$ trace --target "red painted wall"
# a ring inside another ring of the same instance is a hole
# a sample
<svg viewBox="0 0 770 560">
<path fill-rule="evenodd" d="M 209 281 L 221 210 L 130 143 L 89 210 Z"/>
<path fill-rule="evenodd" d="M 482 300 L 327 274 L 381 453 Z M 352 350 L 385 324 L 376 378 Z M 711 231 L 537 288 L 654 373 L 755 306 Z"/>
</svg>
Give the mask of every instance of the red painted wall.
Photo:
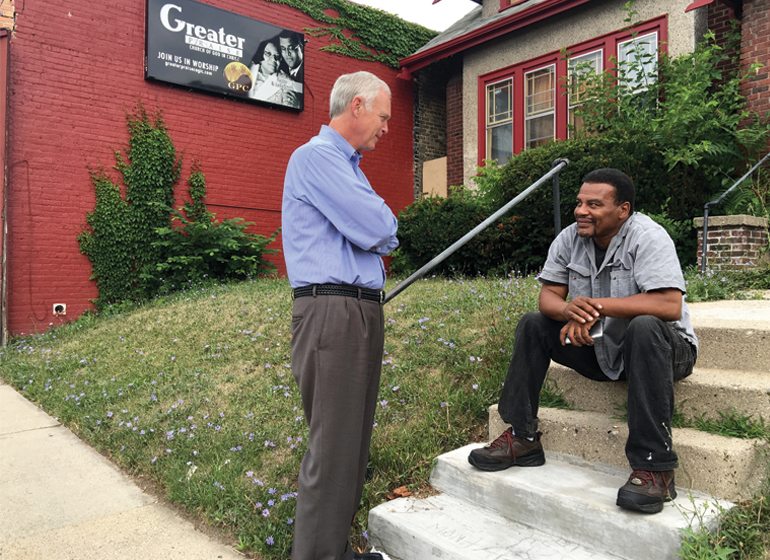
<svg viewBox="0 0 770 560">
<path fill-rule="evenodd" d="M 40 331 L 63 320 L 72 320 L 91 307 L 89 301 L 97 296 L 88 259 L 80 254 L 76 235 L 84 228 L 86 213 L 93 209 L 94 195 L 88 172 L 89 166 L 113 168 L 115 150 L 123 151 L 129 140 L 124 118 L 140 100 L 150 112 L 159 108 L 178 152 L 185 160 L 178 193 L 187 192 L 184 184 L 193 160 L 200 161 L 207 180 L 209 209 L 222 218 L 239 216 L 256 224 L 251 230 L 267 235 L 278 229 L 284 168 L 293 149 L 315 134 L 328 119 L 328 94 L 338 74 L 363 69 L 377 74 L 390 85 L 393 95 L 393 113 L 389 134 L 374 152 L 366 153 L 362 166 L 371 182 L 396 213 L 413 200 L 412 83 L 397 79 L 395 69 L 320 51 L 327 41 L 306 35 L 305 64 L 305 110 L 300 113 L 274 109 L 144 80 L 145 0 L 101 0 L 38 0 L 17 3 L 16 28 L 11 44 L 10 127 L 8 225 L 8 330 L 12 334 Z M 299 32 L 319 24 L 299 11 L 263 0 L 206 0 L 206 4 Z M 67 303 L 67 315 L 63 318 L 52 315 L 53 303 Z M 279 255 L 276 262 L 283 271 L 283 260 Z"/>
</svg>

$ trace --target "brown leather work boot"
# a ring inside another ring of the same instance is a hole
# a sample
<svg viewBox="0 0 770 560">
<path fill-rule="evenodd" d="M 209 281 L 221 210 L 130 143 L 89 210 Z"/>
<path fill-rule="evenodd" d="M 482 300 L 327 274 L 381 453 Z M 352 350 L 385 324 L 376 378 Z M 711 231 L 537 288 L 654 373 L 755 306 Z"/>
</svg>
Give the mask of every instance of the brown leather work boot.
<svg viewBox="0 0 770 560">
<path fill-rule="evenodd" d="M 482 448 L 474 449 L 468 457 L 469 463 L 480 470 L 489 471 L 496 471 L 503 470 L 512 466 L 542 466 L 545 462 L 545 457 L 542 445 L 540 441 L 541 432 L 537 432 L 534 440 L 530 441 L 524 437 L 514 436 L 510 427 L 488 445 Z"/>
<path fill-rule="evenodd" d="M 624 486 L 619 489 L 616 504 L 624 509 L 648 513 L 656 513 L 662 511 L 664 502 L 676 498 L 674 470 L 664 471 L 650 471 L 635 469 Z"/>
</svg>

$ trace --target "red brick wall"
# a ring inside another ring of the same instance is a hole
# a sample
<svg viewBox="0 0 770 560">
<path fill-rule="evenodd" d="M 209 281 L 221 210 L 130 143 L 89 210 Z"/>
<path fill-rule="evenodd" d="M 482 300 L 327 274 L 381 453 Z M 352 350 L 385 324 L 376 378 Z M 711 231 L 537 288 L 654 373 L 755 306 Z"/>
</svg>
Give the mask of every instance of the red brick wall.
<svg viewBox="0 0 770 560">
<path fill-rule="evenodd" d="M 447 182 L 448 186 L 462 185 L 464 181 L 463 158 L 463 115 L 462 74 L 461 72 L 448 80 L 446 91 L 447 139 Z"/>
<path fill-rule="evenodd" d="M 748 99 L 751 110 L 763 114 L 770 111 L 770 0 L 747 0 L 743 1 L 741 63 L 744 68 L 755 62 L 759 62 L 764 65 L 751 78 L 745 86 L 745 93 Z"/>
<path fill-rule="evenodd" d="M 727 47 L 727 39 L 734 30 L 740 33 L 740 20 L 732 4 L 719 0 L 708 5 L 707 9 L 708 27 L 715 34 L 716 40 L 720 45 Z M 740 45 L 739 43 L 732 46 L 728 52 L 729 60 L 721 63 L 721 69 L 727 71 L 734 71 L 738 69 L 738 65 L 740 58 Z"/>
<path fill-rule="evenodd" d="M 80 254 L 76 238 L 84 226 L 86 213 L 94 208 L 94 196 L 88 173 L 89 166 L 113 168 L 115 150 L 123 151 L 128 139 L 124 118 L 140 100 L 149 111 L 160 109 L 179 154 L 184 156 L 183 177 L 177 192 L 182 193 L 191 163 L 199 159 L 207 179 L 209 208 L 221 218 L 239 216 L 256 224 L 252 230 L 267 235 L 278 228 L 283 175 L 290 153 L 328 121 L 328 95 L 335 78 L 342 73 L 362 69 L 376 73 L 390 85 L 393 93 L 393 114 L 389 135 L 361 163 L 371 182 L 396 213 L 413 200 L 412 143 L 412 83 L 396 79 L 396 70 L 320 51 L 327 41 L 306 35 L 305 110 L 299 114 L 144 81 L 145 0 L 100 0 L 40 0 L 17 3 L 16 30 L 11 43 L 10 126 L 8 234 L 8 320 L 10 333 L 40 331 L 61 320 L 71 320 L 90 307 L 89 301 L 97 295 L 88 259 Z M 208 4 L 271 24 L 300 31 L 319 24 L 292 8 L 260 0 L 207 0 Z M 67 303 L 67 315 L 64 319 L 52 315 L 52 303 Z"/>
</svg>

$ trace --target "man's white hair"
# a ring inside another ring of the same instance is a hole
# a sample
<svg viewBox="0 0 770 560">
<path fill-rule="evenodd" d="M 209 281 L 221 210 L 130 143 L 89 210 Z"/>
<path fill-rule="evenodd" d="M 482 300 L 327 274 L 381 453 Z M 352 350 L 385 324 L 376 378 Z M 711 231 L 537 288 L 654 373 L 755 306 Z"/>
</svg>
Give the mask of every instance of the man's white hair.
<svg viewBox="0 0 770 560">
<path fill-rule="evenodd" d="M 382 80 L 372 73 L 365 71 L 341 75 L 336 81 L 332 89 L 330 97 L 330 118 L 334 118 L 343 113 L 345 109 L 357 95 L 362 97 L 366 108 L 369 109 L 372 103 L 380 91 L 385 91 L 388 95 L 392 95 L 389 86 Z"/>
</svg>

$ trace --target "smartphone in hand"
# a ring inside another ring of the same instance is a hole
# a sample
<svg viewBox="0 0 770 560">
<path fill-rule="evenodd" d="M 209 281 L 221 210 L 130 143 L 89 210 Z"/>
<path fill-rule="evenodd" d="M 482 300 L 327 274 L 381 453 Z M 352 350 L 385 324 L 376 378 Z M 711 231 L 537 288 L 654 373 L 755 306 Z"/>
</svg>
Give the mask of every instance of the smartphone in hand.
<svg viewBox="0 0 770 560">
<path fill-rule="evenodd" d="M 589 329 L 589 334 L 593 340 L 594 339 L 599 338 L 603 336 L 603 323 L 601 320 L 597 320 Z M 571 344 L 569 337 L 565 337 L 565 344 Z"/>
</svg>

